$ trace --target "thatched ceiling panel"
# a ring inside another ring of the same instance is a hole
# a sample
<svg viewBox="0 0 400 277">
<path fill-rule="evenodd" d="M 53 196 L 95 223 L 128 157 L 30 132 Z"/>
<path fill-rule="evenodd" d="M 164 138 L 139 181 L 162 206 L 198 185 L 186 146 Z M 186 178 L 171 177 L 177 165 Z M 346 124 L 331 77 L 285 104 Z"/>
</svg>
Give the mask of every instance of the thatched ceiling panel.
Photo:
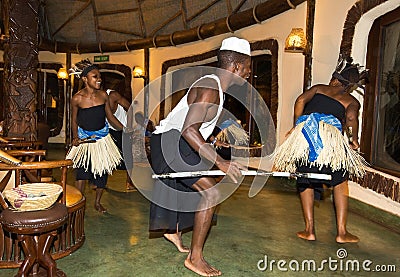
<svg viewBox="0 0 400 277">
<path fill-rule="evenodd" d="M 150 36 L 156 32 L 158 34 L 165 33 L 165 30 L 161 30 L 157 32 L 158 29 L 168 27 L 171 29 L 171 24 L 166 24 L 168 25 L 164 27 L 162 26 L 175 16 L 177 17 L 172 21 L 179 21 L 180 23 L 174 31 L 183 29 L 183 25 L 181 15 L 177 15 L 181 10 L 180 5 L 180 1 L 174 0 L 168 0 L 162 1 L 161 5 L 160 1 L 149 0 L 145 0 L 141 2 L 141 10 L 143 14 L 143 19 L 145 24 L 147 36 Z"/>
<path fill-rule="evenodd" d="M 185 3 L 186 3 L 187 17 L 189 17 L 189 18 L 193 16 L 199 11 L 203 9 L 212 4 L 216 0 L 205 0 L 201 1 L 191 0 L 186 0 Z M 223 4 L 227 4 L 226 3 L 226 0 L 221 0 L 216 4 L 221 4 L 221 1 Z M 222 10 L 226 10 L 226 5 L 225 6 Z M 216 5 L 215 3 L 214 6 Z"/>
<path fill-rule="evenodd" d="M 72 5 L 66 5 L 64 9 L 58 6 L 58 8 L 54 8 L 49 5 L 48 4 L 46 8 L 52 13 L 48 13 L 48 17 L 50 28 L 50 32 L 54 35 L 54 39 L 61 41 L 88 42 L 96 42 L 96 31 L 95 25 L 93 20 L 91 20 L 93 17 L 93 11 L 91 7 L 88 7 L 79 13 L 76 17 L 72 18 L 72 15 L 77 13 L 81 10 L 82 6 L 82 2 L 78 1 Z M 71 1 L 57 1 L 60 2 L 73 2 Z M 64 25 L 69 19 L 69 23 Z"/>
<path fill-rule="evenodd" d="M 212 21 L 208 19 L 213 18 L 212 22 L 213 21 L 220 18 L 225 17 L 229 15 L 226 7 L 226 1 L 221 1 L 211 6 L 200 15 L 194 18 L 189 23 L 189 27 L 193 28 L 200 25 L 205 24 Z M 194 15 L 187 14 L 189 18 Z M 208 4 L 210 3 L 205 3 Z M 203 8 L 205 7 L 200 7 Z"/>
<path fill-rule="evenodd" d="M 100 30 L 109 30 L 107 31 L 113 30 L 117 33 L 131 34 L 135 37 L 142 34 L 138 13 L 136 12 L 132 12 L 128 13 L 123 13 L 116 15 L 107 15 L 98 17 L 98 24 Z M 111 40 L 108 38 L 103 38 L 109 41 Z"/>
<path fill-rule="evenodd" d="M 177 30 L 182 30 L 184 29 L 183 24 L 183 22 L 181 18 L 177 18 L 173 21 L 169 23 L 163 28 L 159 31 L 158 30 L 157 35 L 162 35 L 171 34 Z"/>
<path fill-rule="evenodd" d="M 112 31 L 101 30 L 100 32 L 100 36 L 102 39 L 102 43 L 105 42 L 125 41 L 126 41 L 130 39 L 138 38 L 139 37 L 127 34 L 116 33 Z"/>
<path fill-rule="evenodd" d="M 237 9 L 236 11 L 237 13 L 243 11 L 253 8 L 253 7 L 258 5 L 258 4 L 267 2 L 270 0 L 248 0 L 244 2 L 241 0 L 230 0 L 232 6 L 234 10 Z M 240 7 L 239 8 L 239 9 L 236 8 Z"/>
</svg>

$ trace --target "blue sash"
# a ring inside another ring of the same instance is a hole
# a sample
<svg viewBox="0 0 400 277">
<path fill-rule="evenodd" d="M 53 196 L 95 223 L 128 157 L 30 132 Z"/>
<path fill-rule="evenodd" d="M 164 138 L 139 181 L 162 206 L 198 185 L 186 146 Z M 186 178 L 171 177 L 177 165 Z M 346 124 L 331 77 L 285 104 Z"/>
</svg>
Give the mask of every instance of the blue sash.
<svg viewBox="0 0 400 277">
<path fill-rule="evenodd" d="M 297 125 L 302 122 L 306 122 L 305 123 L 302 129 L 302 132 L 307 141 L 309 145 L 309 161 L 312 162 L 316 160 L 322 150 L 323 146 L 319 131 L 319 122 L 323 121 L 324 122 L 333 126 L 342 131 L 342 126 L 341 122 L 337 118 L 332 115 L 328 115 L 320 113 L 312 113 L 309 115 L 303 115 L 298 118 L 296 122 L 296 126 Z"/>
<path fill-rule="evenodd" d="M 92 131 L 85 130 L 78 126 L 78 135 L 79 139 L 83 139 L 90 138 L 93 140 L 97 140 L 96 141 L 108 135 L 109 133 L 109 126 L 107 122 L 105 122 L 105 126 L 101 129 L 100 130 Z"/>
</svg>

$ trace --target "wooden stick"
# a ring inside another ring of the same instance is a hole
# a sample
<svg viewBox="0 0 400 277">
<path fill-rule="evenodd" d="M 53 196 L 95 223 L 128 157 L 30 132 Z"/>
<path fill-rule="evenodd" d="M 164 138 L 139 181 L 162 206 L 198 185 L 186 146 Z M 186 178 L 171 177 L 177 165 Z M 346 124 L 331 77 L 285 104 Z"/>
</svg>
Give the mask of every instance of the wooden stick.
<svg viewBox="0 0 400 277">
<path fill-rule="evenodd" d="M 332 176 L 328 174 L 310 173 L 303 173 L 295 172 L 297 173 L 283 172 L 271 172 L 251 170 L 245 171 L 247 170 L 242 170 L 241 172 L 243 176 L 263 176 L 282 177 L 295 178 L 300 177 L 305 178 L 325 180 L 331 180 Z M 208 171 L 204 171 L 182 172 L 176 172 L 160 174 L 153 174 L 152 177 L 153 179 L 160 178 L 178 178 L 208 176 L 223 176 L 227 174 L 220 170 L 210 170 Z"/>
</svg>

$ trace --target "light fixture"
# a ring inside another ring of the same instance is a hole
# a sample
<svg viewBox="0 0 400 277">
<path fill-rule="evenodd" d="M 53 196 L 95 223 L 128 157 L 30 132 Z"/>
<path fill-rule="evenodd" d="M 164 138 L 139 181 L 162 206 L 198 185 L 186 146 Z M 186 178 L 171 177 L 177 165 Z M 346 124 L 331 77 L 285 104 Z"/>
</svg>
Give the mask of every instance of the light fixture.
<svg viewBox="0 0 400 277">
<path fill-rule="evenodd" d="M 304 53 L 304 52 L 306 45 L 306 38 L 304 32 L 302 28 L 292 28 L 291 32 L 287 38 L 285 44 L 285 51 L 287 52 L 300 53 Z"/>
<path fill-rule="evenodd" d="M 59 79 L 63 79 L 64 80 L 68 79 L 68 73 L 66 68 L 60 68 L 58 71 L 57 76 Z"/>
<path fill-rule="evenodd" d="M 133 78 L 145 78 L 145 73 L 143 68 L 139 66 L 134 66 L 133 69 Z"/>
</svg>

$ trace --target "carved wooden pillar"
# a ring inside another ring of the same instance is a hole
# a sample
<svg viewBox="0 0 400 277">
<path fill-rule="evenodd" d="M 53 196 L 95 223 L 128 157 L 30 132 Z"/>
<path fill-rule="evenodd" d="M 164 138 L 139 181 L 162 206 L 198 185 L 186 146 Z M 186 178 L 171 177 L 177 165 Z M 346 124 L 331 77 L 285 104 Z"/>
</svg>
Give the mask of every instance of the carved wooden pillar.
<svg viewBox="0 0 400 277">
<path fill-rule="evenodd" d="M 4 127 L 6 136 L 23 136 L 25 140 L 32 141 L 37 139 L 36 89 L 38 58 L 38 16 L 39 0 L 5 0 L 3 3 L 3 8 L 7 9 L 6 25 L 8 26 L 9 41 L 4 46 L 4 77 L 5 107 L 6 115 Z"/>
<path fill-rule="evenodd" d="M 305 57 L 304 74 L 303 89 L 304 91 L 310 88 L 311 87 L 312 79 L 312 61 L 313 39 L 314 28 L 315 14 L 315 1 L 317 0 L 307 0 L 307 8 L 306 31 L 306 39 L 307 43 L 306 48 L 304 52 Z"/>
</svg>

